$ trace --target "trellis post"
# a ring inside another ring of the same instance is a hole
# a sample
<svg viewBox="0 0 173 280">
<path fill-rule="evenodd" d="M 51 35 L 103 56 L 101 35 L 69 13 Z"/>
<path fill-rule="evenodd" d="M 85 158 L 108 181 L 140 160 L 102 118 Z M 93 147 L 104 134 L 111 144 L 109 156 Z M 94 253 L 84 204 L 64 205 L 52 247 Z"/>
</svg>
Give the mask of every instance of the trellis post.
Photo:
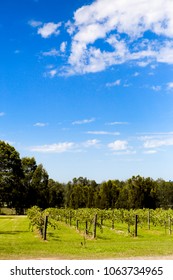
<svg viewBox="0 0 173 280">
<path fill-rule="evenodd" d="M 95 214 L 94 217 L 93 230 L 93 238 L 96 238 L 96 232 L 97 218 L 97 214 Z"/>
<path fill-rule="evenodd" d="M 43 234 L 43 240 L 46 240 L 47 230 L 48 220 L 48 216 L 46 215 L 44 219 L 44 223 Z"/>
<path fill-rule="evenodd" d="M 135 227 L 134 236 L 137 237 L 137 229 L 138 219 L 138 215 L 135 215 Z"/>
</svg>

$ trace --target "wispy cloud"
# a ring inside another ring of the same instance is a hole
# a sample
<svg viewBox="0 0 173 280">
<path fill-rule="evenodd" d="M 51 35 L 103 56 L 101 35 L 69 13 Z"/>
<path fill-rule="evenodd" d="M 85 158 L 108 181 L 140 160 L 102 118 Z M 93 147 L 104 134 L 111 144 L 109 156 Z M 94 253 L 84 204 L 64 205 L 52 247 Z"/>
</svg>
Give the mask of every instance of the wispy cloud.
<svg viewBox="0 0 173 280">
<path fill-rule="evenodd" d="M 6 114 L 4 112 L 0 112 L 0 117 L 2 117 Z"/>
<path fill-rule="evenodd" d="M 168 137 L 170 138 L 162 139 L 149 139 L 144 142 L 144 148 L 153 148 L 151 149 L 160 147 L 165 146 L 173 146 L 173 137 Z"/>
<path fill-rule="evenodd" d="M 79 125 L 84 124 L 91 123 L 95 121 L 95 118 L 90 118 L 92 119 L 77 120 L 72 122 L 73 125 Z"/>
<path fill-rule="evenodd" d="M 168 84 L 167 82 L 167 88 L 168 90 L 172 90 L 173 88 L 173 82 L 169 82 Z"/>
<path fill-rule="evenodd" d="M 80 152 L 84 150 L 84 148 L 98 148 L 99 146 L 100 141 L 96 139 L 92 139 L 82 142 L 75 143 L 73 142 L 62 142 L 58 143 L 41 145 L 37 146 L 30 147 L 29 150 L 33 152 L 46 153 L 56 153 L 73 152 Z"/>
<path fill-rule="evenodd" d="M 112 125 L 110 126 L 117 125 L 127 125 L 130 123 L 126 122 L 120 122 L 116 121 L 114 122 L 109 122 L 105 124 L 108 125 Z"/>
<path fill-rule="evenodd" d="M 66 51 L 67 43 L 68 42 L 62 42 L 60 46 L 60 51 L 63 53 Z"/>
<path fill-rule="evenodd" d="M 29 25 L 35 28 L 35 27 L 39 27 L 40 26 L 43 24 L 41 21 L 30 20 L 28 23 Z"/>
<path fill-rule="evenodd" d="M 51 50 L 40 53 L 43 55 L 41 56 L 50 57 L 63 56 L 66 50 L 67 44 L 67 42 L 62 42 L 60 46 L 60 50 L 58 50 L 54 48 L 51 49 Z"/>
<path fill-rule="evenodd" d="M 159 136 L 157 137 L 162 136 L 173 135 L 173 131 L 169 131 L 171 132 L 149 132 L 137 133 L 137 135 L 144 135 L 146 136 L 141 136 L 141 139 L 150 138 L 154 138 L 152 137 Z"/>
<path fill-rule="evenodd" d="M 92 140 L 88 140 L 83 143 L 83 146 L 88 148 L 91 147 L 98 147 L 98 143 L 99 145 L 100 141 L 96 139 L 90 139 Z"/>
<path fill-rule="evenodd" d="M 155 154 L 159 151 L 155 150 L 147 150 L 142 153 L 146 154 Z"/>
<path fill-rule="evenodd" d="M 162 87 L 157 85 L 158 86 L 152 86 L 151 89 L 155 91 L 159 91 L 163 88 Z"/>
<path fill-rule="evenodd" d="M 59 51 L 54 48 L 52 49 L 51 50 L 46 52 L 42 52 L 42 55 L 45 56 L 59 56 Z"/>
<path fill-rule="evenodd" d="M 48 125 L 48 123 L 38 122 L 33 125 L 33 126 L 40 127 L 44 127 Z"/>
<path fill-rule="evenodd" d="M 58 74 L 58 70 L 56 69 L 50 69 L 52 70 L 48 70 L 42 75 L 45 77 L 53 78 Z"/>
<path fill-rule="evenodd" d="M 106 83 L 106 87 L 109 87 L 120 86 L 121 82 L 120 78 L 119 80 L 117 80 L 114 82 L 110 83 Z"/>
<path fill-rule="evenodd" d="M 60 143 L 57 143 L 48 145 L 34 146 L 30 148 L 30 151 L 34 152 L 49 153 L 62 153 L 68 151 L 69 151 L 73 148 L 75 144 L 72 142 L 64 142 Z"/>
<path fill-rule="evenodd" d="M 165 146 L 173 146 L 173 132 L 156 132 L 154 133 L 149 133 L 143 136 L 140 136 L 138 139 L 143 142 L 143 147 L 146 149 L 153 149 L 151 150 Z"/>
<path fill-rule="evenodd" d="M 108 144 L 108 148 L 109 148 L 114 151 L 118 151 L 127 150 L 128 148 L 128 141 L 122 140 L 117 140 Z"/>
<path fill-rule="evenodd" d="M 135 72 L 133 75 L 133 77 L 137 77 L 141 74 L 139 72 Z"/>
<path fill-rule="evenodd" d="M 89 131 L 85 132 L 88 134 L 99 135 L 113 135 L 116 136 L 121 134 L 119 132 L 115 132 L 103 131 Z"/>
</svg>

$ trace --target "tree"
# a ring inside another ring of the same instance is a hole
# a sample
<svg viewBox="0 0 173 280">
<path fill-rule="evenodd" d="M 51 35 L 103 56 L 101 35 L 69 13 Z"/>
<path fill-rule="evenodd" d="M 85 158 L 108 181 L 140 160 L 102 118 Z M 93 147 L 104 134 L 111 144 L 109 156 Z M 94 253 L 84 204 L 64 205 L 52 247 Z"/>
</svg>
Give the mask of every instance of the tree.
<svg viewBox="0 0 173 280">
<path fill-rule="evenodd" d="M 100 193 L 99 191 L 100 197 L 100 208 L 103 209 L 108 209 L 110 207 L 111 193 L 111 189 L 112 185 L 111 181 L 107 181 L 109 182 L 103 182 L 100 187 Z"/>
<path fill-rule="evenodd" d="M 154 181 L 150 178 L 145 178 L 138 175 L 139 176 L 133 176 L 132 178 L 128 179 L 126 183 L 125 182 L 125 187 L 127 191 L 128 195 L 126 203 L 128 209 L 132 209 L 149 208 L 153 208 L 153 210 L 156 206 L 156 185 Z"/>
<path fill-rule="evenodd" d="M 58 182 L 54 181 L 53 179 L 49 179 L 48 181 L 49 197 L 49 207 L 59 207 L 59 208 L 64 206 L 64 202 L 65 196 L 64 198 L 65 192 L 65 190 L 63 185 Z"/>
<path fill-rule="evenodd" d="M 24 174 L 24 177 L 22 181 L 25 188 L 25 207 L 28 208 L 32 206 L 36 205 L 37 198 L 36 197 L 36 192 L 35 188 L 33 184 L 33 176 L 35 171 L 37 167 L 36 161 L 34 157 L 31 158 L 27 157 L 23 157 L 21 161 L 22 165 L 22 169 Z"/>
<path fill-rule="evenodd" d="M 80 177 L 78 178 L 73 178 L 73 180 L 68 182 L 65 187 L 65 206 L 68 207 L 75 208 L 75 209 L 84 207 L 93 207 L 95 204 L 95 192 L 97 185 L 97 183 L 93 180 L 88 180 L 87 178 Z"/>
<path fill-rule="evenodd" d="M 157 185 L 157 189 L 156 193 L 157 199 L 157 207 L 161 207 L 165 209 L 172 208 L 173 208 L 173 182 L 171 181 L 167 182 L 162 179 L 159 179 L 156 181 Z"/>
<path fill-rule="evenodd" d="M 42 164 L 39 164 L 35 170 L 32 177 L 32 187 L 35 193 L 36 201 L 35 205 L 36 205 L 39 207 L 44 209 L 48 207 L 49 205 L 49 197 L 48 180 L 49 177 L 47 171 L 44 169 Z"/>
<path fill-rule="evenodd" d="M 5 205 L 11 208 L 15 208 L 18 213 L 22 213 L 23 212 L 24 204 L 24 198 L 23 200 L 24 191 L 22 183 L 23 173 L 22 169 L 21 160 L 18 152 L 9 144 L 3 141 L 0 141 L 0 202 L 1 206 Z"/>
</svg>

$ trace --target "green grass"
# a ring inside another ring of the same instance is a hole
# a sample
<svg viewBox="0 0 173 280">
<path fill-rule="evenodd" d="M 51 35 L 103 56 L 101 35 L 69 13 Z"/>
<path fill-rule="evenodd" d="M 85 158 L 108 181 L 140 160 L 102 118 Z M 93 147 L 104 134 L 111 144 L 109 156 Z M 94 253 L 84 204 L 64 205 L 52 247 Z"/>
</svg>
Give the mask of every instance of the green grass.
<svg viewBox="0 0 173 280">
<path fill-rule="evenodd" d="M 40 237 L 37 231 L 29 232 L 29 222 L 26 216 L 0 216 L 0 259 L 50 259 L 109 259 L 148 256 L 156 256 L 169 255 L 173 253 L 173 237 L 167 232 L 165 235 L 165 229 L 151 227 L 151 230 L 138 228 L 139 235 L 135 238 L 127 234 L 127 224 L 115 225 L 114 231 L 107 227 L 103 227 L 103 233 L 97 228 L 97 238 L 95 239 L 90 238 L 84 239 L 83 233 L 76 231 L 75 227 L 71 227 L 60 222 L 58 224 L 58 229 L 54 230 L 52 228 L 48 228 L 47 241 L 43 241 Z"/>
</svg>

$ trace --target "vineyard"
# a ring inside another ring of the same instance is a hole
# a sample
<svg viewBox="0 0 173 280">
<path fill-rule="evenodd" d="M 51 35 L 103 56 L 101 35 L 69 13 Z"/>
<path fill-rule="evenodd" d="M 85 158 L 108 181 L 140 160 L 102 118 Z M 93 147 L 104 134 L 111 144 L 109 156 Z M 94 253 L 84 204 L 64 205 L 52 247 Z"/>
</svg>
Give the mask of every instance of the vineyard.
<svg viewBox="0 0 173 280">
<path fill-rule="evenodd" d="M 86 238 L 97 238 L 97 234 L 98 230 L 102 233 L 106 228 L 113 231 L 114 229 L 115 233 L 120 232 L 124 234 L 129 236 L 136 237 L 140 234 L 140 229 L 150 230 L 160 228 L 164 229 L 165 235 L 172 235 L 173 215 L 173 210 L 171 209 L 167 210 L 159 209 L 154 210 L 150 209 L 126 210 L 122 209 L 107 210 L 93 209 L 79 209 L 75 210 L 71 209 L 63 209 L 49 208 L 43 211 L 39 207 L 35 206 L 28 210 L 28 216 L 30 220 L 30 227 L 36 227 L 39 231 L 44 240 L 46 240 L 47 228 L 49 226 L 55 229 L 58 228 L 58 223 L 60 222 L 70 226 L 74 228 L 81 234 Z"/>
<path fill-rule="evenodd" d="M 27 215 L 0 215 L 0 259 L 98 259 L 107 259 L 143 257 L 168 257 L 173 255 L 173 210 L 152 209 L 134 210 L 127 211 L 123 209 L 105 210 L 80 208 L 76 210 L 70 209 L 49 208 L 43 211 L 39 207 L 35 206 L 28 210 Z"/>
</svg>

